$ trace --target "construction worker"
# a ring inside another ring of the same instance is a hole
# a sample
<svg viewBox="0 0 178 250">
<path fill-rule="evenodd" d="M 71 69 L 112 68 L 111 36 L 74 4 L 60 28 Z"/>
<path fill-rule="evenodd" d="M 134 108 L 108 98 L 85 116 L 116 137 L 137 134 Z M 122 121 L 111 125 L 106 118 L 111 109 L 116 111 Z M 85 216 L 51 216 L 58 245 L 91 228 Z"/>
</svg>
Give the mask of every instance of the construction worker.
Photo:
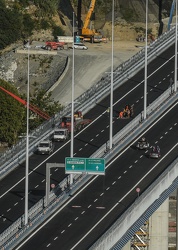
<svg viewBox="0 0 178 250">
<path fill-rule="evenodd" d="M 124 112 L 122 110 L 119 114 L 119 118 L 121 118 L 122 120 Z"/>
</svg>

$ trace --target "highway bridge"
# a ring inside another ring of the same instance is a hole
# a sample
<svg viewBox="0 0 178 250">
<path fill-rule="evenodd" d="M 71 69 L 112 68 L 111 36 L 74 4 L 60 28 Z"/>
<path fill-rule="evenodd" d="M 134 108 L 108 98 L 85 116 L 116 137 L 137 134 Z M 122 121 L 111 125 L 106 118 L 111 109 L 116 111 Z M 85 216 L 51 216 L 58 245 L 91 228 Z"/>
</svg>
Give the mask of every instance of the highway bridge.
<svg viewBox="0 0 178 250">
<path fill-rule="evenodd" d="M 143 135 L 148 139 L 151 145 L 159 144 L 161 148 L 161 152 L 162 156 L 160 161 L 149 159 L 148 152 L 139 151 L 135 149 L 135 144 L 138 138 L 133 141 L 108 164 L 105 176 L 94 177 L 80 190 L 69 199 L 54 218 L 51 217 L 51 221 L 29 240 L 21 249 L 42 249 L 47 247 L 53 249 L 88 249 L 127 209 L 135 200 L 137 196 L 135 188 L 138 184 L 143 193 L 150 185 L 169 165 L 177 156 L 177 129 L 177 118 L 176 114 L 178 110 L 177 103 L 153 125 L 151 125 Z M 84 115 L 93 120 L 92 124 L 75 136 L 74 145 L 74 157 L 89 157 L 104 144 L 108 141 L 109 135 L 109 118 L 106 112 L 109 105 L 109 95 Z M 1 234 L 5 230 L 24 213 L 24 179 L 25 161 L 17 168 L 1 181 L 0 200 L 0 211 L 1 217 L 0 230 Z M 127 80 L 124 84 L 114 91 L 114 107 L 113 130 L 115 134 L 128 124 L 132 120 L 126 119 L 120 120 L 118 117 L 118 111 L 122 109 L 126 104 L 134 105 L 134 116 L 141 115 L 143 108 L 143 98 L 144 70 L 142 69 L 136 74 Z M 70 142 L 55 144 L 55 152 L 50 156 L 39 156 L 34 154 L 30 157 L 29 194 L 29 206 L 31 207 L 45 195 L 45 173 L 46 163 L 64 163 L 64 158 L 70 155 Z M 148 104 L 152 103 L 157 98 L 170 87 L 170 79 L 174 77 L 174 55 L 175 51 L 174 45 L 169 47 L 162 53 L 157 56 L 148 66 Z M 51 174 L 51 182 L 56 185 L 66 177 L 64 169 L 54 168 Z"/>
</svg>

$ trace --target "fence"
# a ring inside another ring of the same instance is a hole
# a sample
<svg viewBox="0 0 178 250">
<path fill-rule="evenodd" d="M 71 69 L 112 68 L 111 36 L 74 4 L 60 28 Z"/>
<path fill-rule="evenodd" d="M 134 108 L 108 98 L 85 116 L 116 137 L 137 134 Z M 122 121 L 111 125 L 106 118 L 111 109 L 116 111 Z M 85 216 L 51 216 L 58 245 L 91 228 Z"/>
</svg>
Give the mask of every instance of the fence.
<svg viewBox="0 0 178 250">
<path fill-rule="evenodd" d="M 102 79 L 93 86 L 87 91 L 76 99 L 75 102 L 76 103 L 75 108 L 82 111 L 85 113 L 95 106 L 97 101 L 98 102 L 106 96 L 107 96 L 110 86 L 110 75 L 108 75 L 103 79 Z M 14 146 L 1 155 L 0 160 L 1 163 L 0 168 L 0 179 L 4 178 L 7 174 L 25 160 L 26 150 L 25 152 L 26 144 L 26 140 L 27 139 L 23 138 Z M 113 81 L 114 89 L 118 88 L 122 84 L 130 77 L 144 67 L 144 61 L 145 49 L 143 49 L 127 61 L 123 63 L 113 71 L 115 72 Z M 71 104 L 67 105 L 63 111 L 55 115 L 55 119 L 51 117 L 50 121 L 46 121 L 29 135 L 29 155 L 33 154 L 39 141 L 43 139 L 48 137 L 53 131 L 53 125 L 59 123 L 61 117 L 71 114 Z M 175 37 L 175 30 L 174 26 L 171 30 L 165 33 L 161 36 L 148 47 L 148 61 L 152 60 L 159 54 L 165 50 L 174 43 Z"/>
</svg>

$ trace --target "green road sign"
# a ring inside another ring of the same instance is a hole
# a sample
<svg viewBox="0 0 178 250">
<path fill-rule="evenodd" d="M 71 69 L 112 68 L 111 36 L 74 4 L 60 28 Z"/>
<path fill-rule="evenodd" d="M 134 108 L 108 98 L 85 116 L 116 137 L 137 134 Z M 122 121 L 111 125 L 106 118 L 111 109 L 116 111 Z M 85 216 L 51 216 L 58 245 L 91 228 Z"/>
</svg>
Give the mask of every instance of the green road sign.
<svg viewBox="0 0 178 250">
<path fill-rule="evenodd" d="M 105 159 L 96 158 L 98 159 L 91 158 L 87 158 L 89 159 L 86 159 L 86 172 L 90 174 L 105 174 Z"/>
<path fill-rule="evenodd" d="M 85 172 L 85 158 L 72 158 L 66 157 L 65 160 L 65 172 L 68 173 L 78 173 Z"/>
<path fill-rule="evenodd" d="M 100 175 L 104 175 L 105 173 L 105 159 L 97 158 L 74 158 L 66 157 L 65 160 L 65 172 L 66 174 L 75 173 L 84 173 Z"/>
</svg>

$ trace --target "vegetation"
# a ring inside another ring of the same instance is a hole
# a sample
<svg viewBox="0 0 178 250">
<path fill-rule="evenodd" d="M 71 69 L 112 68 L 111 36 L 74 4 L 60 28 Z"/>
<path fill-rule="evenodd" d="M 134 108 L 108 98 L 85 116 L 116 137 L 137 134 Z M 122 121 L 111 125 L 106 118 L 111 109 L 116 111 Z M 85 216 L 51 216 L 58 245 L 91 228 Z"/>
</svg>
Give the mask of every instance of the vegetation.
<svg viewBox="0 0 178 250">
<path fill-rule="evenodd" d="M 10 146 L 14 145 L 17 141 L 20 135 L 26 133 L 26 108 L 22 104 L 6 93 L 0 89 L 0 123 L 1 127 L 0 132 L 0 142 L 4 143 L 5 141 Z M 30 104 L 34 105 L 47 114 L 51 117 L 62 109 L 62 107 L 59 103 L 54 101 L 51 97 L 51 93 L 46 94 L 44 90 L 42 90 L 36 88 L 34 97 L 30 97 Z M 35 114 L 30 111 L 30 118 L 29 126 L 30 130 L 32 130 L 42 123 L 44 119 Z M 4 88 L 17 96 L 20 96 L 16 88 L 10 84 L 0 79 L 0 86 Z M 26 99 L 24 95 L 21 99 Z"/>
<path fill-rule="evenodd" d="M 7 46 L 15 42 L 20 39 L 23 40 L 27 38 L 32 35 L 34 30 L 47 29 L 51 29 L 54 34 L 64 35 L 64 31 L 60 27 L 56 27 L 56 26 L 52 20 L 53 15 L 57 14 L 58 5 L 61 0 L 52 0 L 48 1 L 40 0 L 29 1 L 25 0 L 16 0 L 13 2 L 5 0 L 0 0 L 0 50 L 4 49 Z M 30 6 L 33 7 L 34 11 L 33 15 L 30 15 L 29 8 Z"/>
</svg>

